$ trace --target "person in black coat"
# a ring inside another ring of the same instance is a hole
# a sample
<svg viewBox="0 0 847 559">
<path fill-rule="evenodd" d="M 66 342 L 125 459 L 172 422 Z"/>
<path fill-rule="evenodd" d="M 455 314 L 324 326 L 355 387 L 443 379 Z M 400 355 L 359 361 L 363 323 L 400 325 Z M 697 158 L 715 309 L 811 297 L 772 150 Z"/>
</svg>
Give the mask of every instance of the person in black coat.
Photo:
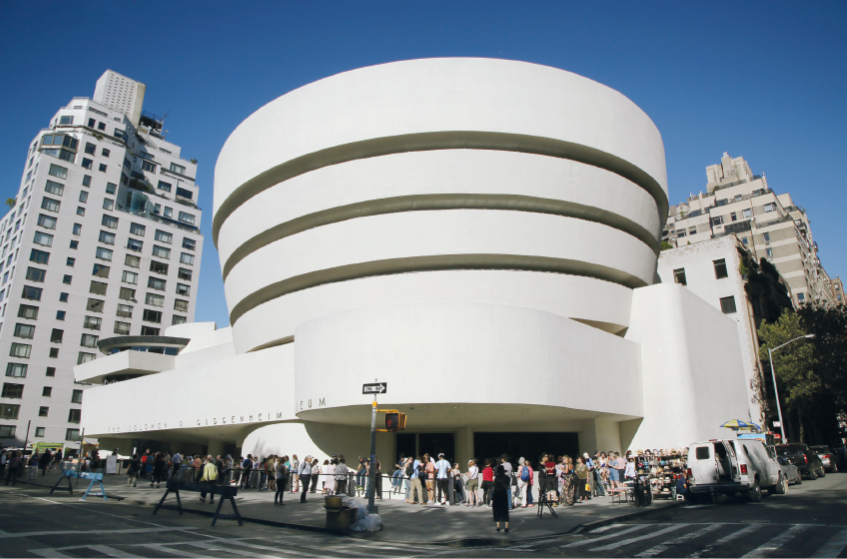
<svg viewBox="0 0 847 559">
<path fill-rule="evenodd" d="M 502 463 L 496 467 L 491 500 L 494 520 L 496 523 L 496 528 L 495 532 L 500 532 L 500 521 L 504 522 L 504 533 L 509 533 L 509 504 L 508 493 L 510 490 L 511 479 L 506 473 Z"/>
</svg>

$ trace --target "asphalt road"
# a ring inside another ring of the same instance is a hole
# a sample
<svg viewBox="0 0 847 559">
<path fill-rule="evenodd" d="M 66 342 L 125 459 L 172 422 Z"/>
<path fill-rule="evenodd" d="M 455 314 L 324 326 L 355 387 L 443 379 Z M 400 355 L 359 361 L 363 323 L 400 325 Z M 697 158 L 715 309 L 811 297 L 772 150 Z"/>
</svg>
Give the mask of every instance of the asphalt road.
<svg viewBox="0 0 847 559">
<path fill-rule="evenodd" d="M 44 488 L 0 487 L 0 557 L 352 557 L 438 556 L 477 557 L 847 557 L 847 474 L 829 474 L 825 478 L 791 487 L 787 496 L 766 496 L 760 504 L 723 499 L 716 504 L 685 507 L 637 521 L 602 527 L 582 534 L 548 538 L 497 547 L 455 548 L 436 545 L 414 545 L 398 544 L 250 524 L 239 527 L 234 521 L 222 521 L 213 529 L 207 517 L 162 510 L 154 517 L 151 508 L 132 504 L 99 501 L 92 497 L 82 504 L 77 497 L 48 495 Z"/>
</svg>

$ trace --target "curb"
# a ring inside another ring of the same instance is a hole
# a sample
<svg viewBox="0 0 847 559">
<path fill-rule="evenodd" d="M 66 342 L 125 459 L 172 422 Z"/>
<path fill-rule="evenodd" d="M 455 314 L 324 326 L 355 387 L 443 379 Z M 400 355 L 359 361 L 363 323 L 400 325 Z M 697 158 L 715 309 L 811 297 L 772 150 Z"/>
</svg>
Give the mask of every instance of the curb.
<svg viewBox="0 0 847 559">
<path fill-rule="evenodd" d="M 666 505 L 656 508 L 643 509 L 620 515 L 613 517 L 582 524 L 569 532 L 569 534 L 578 534 L 586 531 L 590 531 L 600 527 L 622 522 L 638 517 L 640 518 L 647 517 L 680 507 L 684 504 L 684 501 L 673 501 Z"/>
</svg>

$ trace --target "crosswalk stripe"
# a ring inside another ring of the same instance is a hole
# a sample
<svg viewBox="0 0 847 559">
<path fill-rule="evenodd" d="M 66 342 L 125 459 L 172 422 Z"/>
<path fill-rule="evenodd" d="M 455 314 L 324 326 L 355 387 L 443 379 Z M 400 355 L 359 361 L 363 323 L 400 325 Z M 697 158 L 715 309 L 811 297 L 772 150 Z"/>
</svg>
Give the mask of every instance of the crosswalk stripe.
<svg viewBox="0 0 847 559">
<path fill-rule="evenodd" d="M 144 547 L 161 554 L 167 554 L 196 559 L 206 557 L 205 555 L 201 555 L 181 550 L 176 549 L 173 547 L 167 545 L 157 544 L 140 544 Z"/>
<path fill-rule="evenodd" d="M 818 550 L 815 554 L 811 555 L 812 558 L 825 558 L 838 557 L 845 548 L 847 548 L 847 529 L 843 529 L 835 534 L 832 538 Z"/>
<path fill-rule="evenodd" d="M 72 556 L 63 553 L 52 548 L 47 548 L 43 549 L 32 549 L 27 551 L 41 557 L 50 558 L 67 558 Z"/>
<path fill-rule="evenodd" d="M 221 544 L 226 543 L 236 543 L 234 542 L 226 542 L 222 539 L 217 545 L 205 542 L 184 542 L 184 545 L 189 545 L 212 551 L 218 551 L 242 557 L 261 558 L 273 558 L 275 559 L 279 556 L 263 555 L 243 550 L 227 549 L 220 547 Z"/>
<path fill-rule="evenodd" d="M 88 545 L 87 548 L 104 554 L 116 558 L 133 559 L 143 557 L 138 555 L 137 555 L 120 550 L 109 546 L 103 545 Z"/>
<path fill-rule="evenodd" d="M 690 555 L 689 558 L 698 558 L 709 553 L 713 550 L 750 533 L 757 530 L 763 526 L 760 524 L 753 524 L 717 540 L 698 551 Z"/>
<path fill-rule="evenodd" d="M 758 558 L 765 557 L 766 554 L 770 552 L 778 549 L 784 544 L 792 539 L 800 532 L 808 528 L 808 525 L 794 525 L 786 531 L 743 556 L 743 558 Z"/>
<path fill-rule="evenodd" d="M 634 556 L 636 557 L 645 558 L 654 556 L 666 550 L 672 546 L 681 544 L 709 533 L 724 525 L 719 523 L 709 525 L 701 529 L 670 540 L 656 546 Z"/>
<path fill-rule="evenodd" d="M 638 525 L 622 530 L 613 534 L 585 540 L 560 546 L 560 548 L 571 548 L 595 543 L 595 542 L 614 538 L 646 527 L 648 525 Z"/>
<path fill-rule="evenodd" d="M 688 526 L 688 524 L 678 524 L 644 535 L 624 540 L 596 548 L 593 548 L 589 551 L 604 551 L 616 549 L 639 541 L 656 537 Z"/>
<path fill-rule="evenodd" d="M 292 550 L 287 547 L 282 548 L 280 547 L 274 547 L 251 544 L 241 541 L 237 541 L 223 540 L 224 543 L 229 543 L 253 549 L 272 551 L 276 553 L 281 553 L 306 557 L 320 557 L 318 555 Z M 309 546 L 298 545 L 298 547 L 307 547 Z"/>
</svg>

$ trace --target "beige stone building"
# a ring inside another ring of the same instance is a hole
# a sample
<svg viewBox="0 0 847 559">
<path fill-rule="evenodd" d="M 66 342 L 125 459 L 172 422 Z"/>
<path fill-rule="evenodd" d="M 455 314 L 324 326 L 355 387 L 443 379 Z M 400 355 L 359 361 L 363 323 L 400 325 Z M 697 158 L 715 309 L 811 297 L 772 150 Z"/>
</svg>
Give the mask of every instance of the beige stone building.
<svg viewBox="0 0 847 559">
<path fill-rule="evenodd" d="M 840 303 L 837 295 L 844 293 L 840 281 L 832 282 L 821 264 L 806 211 L 795 203 L 788 193 L 778 195 L 770 189 L 765 175 L 754 175 L 746 161 L 741 157 L 732 158 L 725 152 L 720 163 L 706 168 L 707 188 L 705 193 L 693 194 L 684 202 L 670 208 L 662 239 L 676 247 L 680 247 L 733 233 L 758 261 L 763 258 L 772 263 L 789 284 L 795 304 L 818 302 L 831 305 Z"/>
</svg>

